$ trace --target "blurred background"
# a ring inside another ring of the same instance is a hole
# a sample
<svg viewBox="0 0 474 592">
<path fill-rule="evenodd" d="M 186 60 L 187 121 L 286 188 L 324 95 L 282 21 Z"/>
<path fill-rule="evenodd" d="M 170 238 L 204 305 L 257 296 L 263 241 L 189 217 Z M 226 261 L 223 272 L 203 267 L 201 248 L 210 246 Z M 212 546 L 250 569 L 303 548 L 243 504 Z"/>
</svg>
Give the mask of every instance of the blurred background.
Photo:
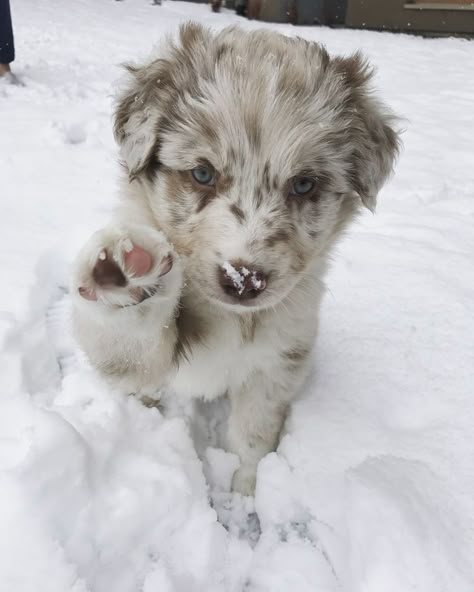
<svg viewBox="0 0 474 592">
<path fill-rule="evenodd" d="M 222 5 L 236 10 L 239 14 L 263 21 L 304 25 L 324 25 L 336 27 L 348 27 L 421 33 L 427 35 L 474 35 L 474 3 L 469 0 L 433 0 L 429 2 L 417 0 L 228 0 L 213 0 L 212 4 L 214 11 L 219 11 Z M 207 0 L 194 0 L 201 3 Z"/>
</svg>

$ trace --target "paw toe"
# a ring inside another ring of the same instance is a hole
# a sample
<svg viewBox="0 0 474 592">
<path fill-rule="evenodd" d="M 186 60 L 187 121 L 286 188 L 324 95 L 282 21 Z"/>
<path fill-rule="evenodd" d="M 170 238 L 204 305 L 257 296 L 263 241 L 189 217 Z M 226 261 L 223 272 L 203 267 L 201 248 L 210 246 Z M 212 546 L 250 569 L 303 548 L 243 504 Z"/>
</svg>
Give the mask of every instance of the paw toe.
<svg viewBox="0 0 474 592">
<path fill-rule="evenodd" d="M 79 287 L 78 290 L 80 296 L 87 300 L 93 301 L 97 301 L 97 296 L 96 292 L 92 289 L 84 287 Z"/>
<path fill-rule="evenodd" d="M 145 275 L 152 268 L 153 262 L 151 255 L 146 251 L 140 247 L 133 245 L 131 250 L 125 253 L 124 258 L 126 269 L 132 276 L 139 277 Z"/>
</svg>

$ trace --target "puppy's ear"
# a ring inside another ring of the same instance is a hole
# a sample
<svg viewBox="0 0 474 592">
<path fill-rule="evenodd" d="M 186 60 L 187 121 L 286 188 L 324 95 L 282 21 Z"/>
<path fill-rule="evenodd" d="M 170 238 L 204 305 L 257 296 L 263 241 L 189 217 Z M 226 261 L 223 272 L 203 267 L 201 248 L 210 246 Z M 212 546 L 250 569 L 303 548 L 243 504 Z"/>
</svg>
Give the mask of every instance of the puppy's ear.
<svg viewBox="0 0 474 592">
<path fill-rule="evenodd" d="M 152 169 L 158 165 L 157 156 L 159 141 L 159 129 L 161 120 L 165 118 L 169 121 L 173 115 L 179 95 L 194 88 L 198 64 L 206 63 L 206 46 L 211 38 L 210 31 L 195 23 L 187 23 L 180 27 L 178 40 L 174 42 L 170 39 L 165 40 L 162 49 L 163 58 L 154 59 L 142 66 L 126 65 L 129 75 L 128 85 L 118 99 L 115 111 L 114 133 L 131 179 L 142 173 Z"/>
<path fill-rule="evenodd" d="M 357 53 L 348 58 L 335 58 L 334 63 L 337 72 L 345 82 L 348 93 L 345 106 L 349 109 L 352 118 L 350 129 L 353 147 L 351 162 L 350 181 L 353 188 L 359 195 L 364 205 L 371 211 L 375 210 L 377 194 L 392 171 L 395 159 L 399 152 L 400 144 L 398 133 L 393 128 L 396 119 L 384 105 L 372 95 L 370 84 L 373 74 L 373 70 L 361 54 Z"/>
<path fill-rule="evenodd" d="M 115 138 L 120 147 L 122 157 L 127 168 L 130 179 L 134 178 L 151 165 L 156 158 L 156 154 L 158 147 L 158 130 L 161 113 L 160 86 L 165 83 L 166 75 L 166 65 L 161 59 L 141 67 L 126 65 L 129 75 L 128 85 L 117 101 L 114 117 L 114 132 Z"/>
</svg>

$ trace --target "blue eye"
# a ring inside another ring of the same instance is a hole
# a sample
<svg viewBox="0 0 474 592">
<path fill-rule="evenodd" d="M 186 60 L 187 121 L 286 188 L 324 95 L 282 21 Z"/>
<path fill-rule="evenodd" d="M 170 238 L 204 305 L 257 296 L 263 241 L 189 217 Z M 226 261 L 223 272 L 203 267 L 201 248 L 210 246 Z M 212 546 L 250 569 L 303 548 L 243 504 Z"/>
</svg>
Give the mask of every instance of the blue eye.
<svg viewBox="0 0 474 592">
<path fill-rule="evenodd" d="M 202 185 L 208 185 L 210 186 L 215 184 L 215 176 L 214 171 L 210 167 L 204 166 L 200 166 L 191 170 L 191 174 L 196 182 Z"/>
<path fill-rule="evenodd" d="M 315 183 L 313 179 L 309 177 L 305 177 L 301 176 L 302 177 L 296 177 L 292 180 L 291 187 L 291 195 L 305 195 L 312 191 L 314 187 Z"/>
</svg>

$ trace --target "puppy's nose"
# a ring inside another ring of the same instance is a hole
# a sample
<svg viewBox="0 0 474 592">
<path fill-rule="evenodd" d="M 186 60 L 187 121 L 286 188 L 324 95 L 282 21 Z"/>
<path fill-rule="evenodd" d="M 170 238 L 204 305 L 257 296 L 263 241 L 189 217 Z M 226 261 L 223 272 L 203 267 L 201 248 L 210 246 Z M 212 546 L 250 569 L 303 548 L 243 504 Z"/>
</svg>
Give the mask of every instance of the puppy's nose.
<svg viewBox="0 0 474 592">
<path fill-rule="evenodd" d="M 261 271 L 256 269 L 251 265 L 240 262 L 225 262 L 219 270 L 219 281 L 222 288 L 226 294 L 240 300 L 246 300 L 258 297 L 265 289 L 267 284 L 265 274 Z"/>
</svg>

